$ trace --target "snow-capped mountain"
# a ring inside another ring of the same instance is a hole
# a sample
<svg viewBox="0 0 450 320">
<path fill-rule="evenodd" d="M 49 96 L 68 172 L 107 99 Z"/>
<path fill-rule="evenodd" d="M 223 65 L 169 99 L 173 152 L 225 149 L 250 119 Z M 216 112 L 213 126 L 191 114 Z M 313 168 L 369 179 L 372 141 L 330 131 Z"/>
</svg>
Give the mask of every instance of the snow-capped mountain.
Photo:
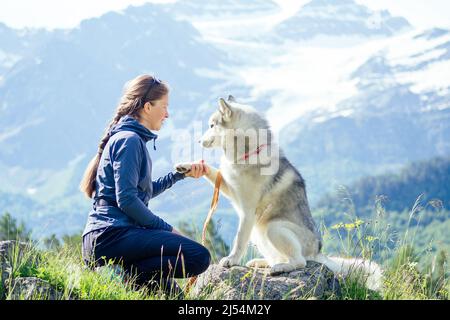
<svg viewBox="0 0 450 320">
<path fill-rule="evenodd" d="M 273 1 L 269 0 L 251 0 L 247 1 L 231 0 L 222 1 L 218 0 L 209 1 L 197 0 L 179 0 L 166 8 L 178 19 L 186 20 L 191 23 L 201 32 L 203 37 L 212 43 L 226 39 L 226 42 L 233 41 L 244 41 L 250 39 L 254 40 L 262 37 L 270 31 L 272 26 L 279 20 L 280 15 L 284 15 L 279 5 Z"/>
<path fill-rule="evenodd" d="M 155 176 L 172 171 L 171 154 L 171 131 L 190 126 L 191 121 L 198 119 L 211 102 L 216 103 L 218 95 L 228 87 L 240 88 L 235 92 L 244 92 L 246 88 L 235 83 L 221 67 L 229 63 L 225 53 L 205 42 L 199 33 L 189 22 L 177 20 L 169 14 L 164 6 L 147 4 L 139 7 L 130 7 L 122 12 L 110 12 L 98 18 L 86 20 L 73 30 L 57 30 L 49 33 L 47 41 L 36 40 L 30 44 L 32 31 L 20 32 L 4 27 L 3 39 L 9 39 L 0 43 L 0 51 L 19 56 L 16 60 L 5 67 L 0 79 L 0 181 L 0 208 L 10 208 L 17 217 L 42 227 L 42 218 L 55 217 L 44 232 L 54 232 L 59 233 L 77 231 L 81 228 L 90 205 L 77 189 L 85 167 L 96 151 L 97 145 L 114 112 L 125 82 L 141 73 L 151 73 L 168 82 L 171 88 L 170 117 L 156 143 L 157 151 L 149 150 L 158 155 L 155 161 Z M 68 219 L 63 222 L 57 220 L 62 214 Z M 30 201 L 34 201 L 35 205 L 30 207 Z"/>
<path fill-rule="evenodd" d="M 48 31 L 41 29 L 34 29 L 18 30 L 12 29 L 0 22 L 0 85 L 6 72 L 14 66 L 19 61 L 23 58 L 28 56 L 38 47 L 44 45 L 46 41 L 48 41 L 50 37 L 59 32 L 60 31 L 55 31 L 52 35 Z"/>
<path fill-rule="evenodd" d="M 304 167 L 313 188 L 332 190 L 336 184 L 347 184 L 356 177 L 396 169 L 411 161 L 422 160 L 435 156 L 446 156 L 450 154 L 450 90 L 450 79 L 445 75 L 450 74 L 450 61 L 449 57 L 450 37 L 448 31 L 435 29 L 424 32 L 415 32 L 395 37 L 378 44 L 372 54 L 357 68 L 346 76 L 342 75 L 342 81 L 353 87 L 351 95 L 327 108 L 318 108 L 289 123 L 282 131 L 281 135 L 289 153 L 300 167 Z M 324 172 L 332 179 L 333 185 L 323 179 Z M 357 48 L 353 48 L 354 53 L 358 52 Z M 318 171 L 319 166 L 325 171 Z"/>
<path fill-rule="evenodd" d="M 179 0 L 168 7 L 168 9 L 178 17 L 191 21 L 200 20 L 212 20 L 214 21 L 226 19 L 244 18 L 260 16 L 267 16 L 280 10 L 279 6 L 274 2 L 270 0 L 250 0 L 246 1 L 232 0 L 213 0 L 209 1 L 199 0 Z"/>
<path fill-rule="evenodd" d="M 220 70 L 220 64 L 226 64 L 226 58 L 224 54 L 202 40 L 200 34 L 189 23 L 175 20 L 158 5 L 145 5 L 138 8 L 132 7 L 120 13 L 109 13 L 98 18 L 83 21 L 78 28 L 55 33 L 47 42 L 24 55 L 2 75 L 0 90 L 0 177 L 1 183 L 0 190 L 11 195 L 19 194 L 26 199 L 30 198 L 39 203 L 43 209 L 32 211 L 36 215 L 75 215 L 80 223 L 67 227 L 81 228 L 80 224 L 89 208 L 89 201 L 84 200 L 77 188 L 86 164 L 95 153 L 97 145 L 107 124 L 112 117 L 126 81 L 142 73 L 153 73 L 168 82 L 171 88 L 171 116 L 156 144 L 158 156 L 156 168 L 165 173 L 172 169 L 170 132 L 179 126 L 186 127 L 197 115 L 197 108 L 212 99 L 217 100 L 213 88 L 223 86 L 226 82 L 208 74 L 208 70 Z M 17 215 L 28 220 L 27 201 Z M 7 53 L 9 49 L 3 42 L 1 49 Z M 66 225 L 54 226 L 60 232 Z M 22 39 L 19 35 L 15 40 L 20 44 Z"/>
<path fill-rule="evenodd" d="M 319 36 L 360 36 L 364 37 L 381 36 L 390 36 L 410 27 L 408 21 L 401 17 L 393 17 L 387 10 L 379 11 L 371 11 L 367 7 L 358 4 L 351 0 L 313 0 L 304 6 L 293 16 L 277 25 L 274 31 L 279 36 L 285 39 L 300 40 L 310 39 Z"/>
<path fill-rule="evenodd" d="M 101 17 L 82 22 L 80 27 L 65 34 L 57 36 L 35 51 L 32 56 L 25 57 L 18 62 L 4 76 L 0 94 L 2 117 L 0 117 L 1 159 L 3 164 L 23 166 L 27 168 L 50 168 L 59 169 L 80 154 L 91 151 L 95 145 L 87 147 L 85 142 L 98 139 L 103 132 L 107 119 L 111 118 L 125 82 L 138 74 L 150 72 L 169 82 L 173 90 L 171 105 L 176 109 L 171 118 L 172 126 L 192 119 L 193 112 L 188 109 L 196 107 L 208 99 L 210 92 L 203 89 L 218 84 L 217 80 L 199 75 L 201 69 L 219 69 L 219 63 L 225 61 L 225 57 L 217 50 L 202 41 L 197 31 L 188 23 L 174 20 L 153 4 L 138 8 L 131 7 L 123 13 L 109 13 Z"/>
<path fill-rule="evenodd" d="M 3 74 L 17 62 L 20 58 L 19 53 L 22 51 L 22 47 L 16 33 L 5 25 L 0 22 L 0 42 L 2 45 L 0 51 L 0 84 Z"/>
<path fill-rule="evenodd" d="M 347 183 L 363 175 L 397 168 L 409 161 L 449 154 L 449 116 L 450 32 L 442 29 L 416 31 L 404 18 L 391 16 L 388 12 L 375 12 L 350 0 L 329 1 L 314 0 L 292 13 L 283 11 L 272 1 L 189 1 L 172 4 L 131 7 L 121 12 L 110 12 L 98 18 L 83 21 L 76 29 L 47 32 L 12 30 L 0 24 L 0 181 L 0 205 L 15 211 L 11 213 L 36 225 L 47 224 L 47 232 L 60 234 L 77 231 L 83 227 L 90 204 L 77 190 L 82 173 L 113 113 L 125 82 L 141 73 L 152 73 L 169 82 L 171 89 L 170 120 L 158 136 L 156 152 L 149 148 L 154 158 L 155 178 L 172 168 L 171 154 L 180 135 L 173 142 L 171 134 L 175 129 L 192 128 L 199 119 L 205 123 L 220 97 L 232 94 L 240 101 L 250 103 L 265 113 L 274 130 L 279 133 L 281 146 L 306 179 L 309 197 L 312 203 L 336 184 Z M 152 209 L 174 223 L 177 219 L 190 218 L 207 211 L 212 190 L 205 181 L 181 183 L 151 202 Z M 225 200 L 217 217 L 227 215 L 228 223 L 223 225 L 227 240 L 236 219 Z"/>
</svg>

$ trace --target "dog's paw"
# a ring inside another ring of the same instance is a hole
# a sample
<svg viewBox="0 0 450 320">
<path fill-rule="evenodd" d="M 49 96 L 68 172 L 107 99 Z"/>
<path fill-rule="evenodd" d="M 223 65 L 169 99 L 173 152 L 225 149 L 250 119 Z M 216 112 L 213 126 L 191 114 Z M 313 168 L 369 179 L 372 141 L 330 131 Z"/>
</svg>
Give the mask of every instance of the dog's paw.
<svg viewBox="0 0 450 320">
<path fill-rule="evenodd" d="M 269 267 L 269 265 L 266 259 L 261 259 L 255 258 L 257 259 L 253 259 L 246 263 L 246 266 L 250 268 L 254 267 L 257 268 L 265 268 Z"/>
<path fill-rule="evenodd" d="M 295 270 L 296 268 L 297 267 L 293 264 L 289 263 L 280 263 L 272 266 L 269 273 L 270 273 L 271 276 L 279 275 L 279 274 L 291 272 Z"/>
<path fill-rule="evenodd" d="M 186 173 L 190 171 L 192 166 L 190 163 L 180 163 L 175 165 L 175 170 L 180 173 Z"/>
<path fill-rule="evenodd" d="M 230 256 L 232 255 L 225 257 L 220 260 L 219 265 L 226 268 L 230 268 L 230 267 L 239 265 L 239 259 L 238 259 L 234 256 Z"/>
</svg>

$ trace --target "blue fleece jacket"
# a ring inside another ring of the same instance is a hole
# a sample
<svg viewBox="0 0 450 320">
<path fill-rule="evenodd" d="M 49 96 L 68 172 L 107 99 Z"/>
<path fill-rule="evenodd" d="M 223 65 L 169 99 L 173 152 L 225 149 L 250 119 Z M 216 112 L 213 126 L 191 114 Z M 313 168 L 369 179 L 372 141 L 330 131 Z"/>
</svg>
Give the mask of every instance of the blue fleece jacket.
<svg viewBox="0 0 450 320">
<path fill-rule="evenodd" d="M 184 178 L 184 174 L 175 172 L 153 181 L 151 176 L 152 164 L 150 156 L 146 147 L 146 143 L 151 140 L 155 141 L 157 136 L 130 116 L 125 116 L 111 129 L 110 138 L 103 151 L 97 171 L 94 200 L 101 198 L 111 202 L 116 202 L 118 206 L 97 206 L 90 211 L 83 235 L 91 231 L 107 227 L 139 226 L 149 228 L 172 231 L 172 226 L 153 213 L 147 206 L 150 199 L 158 195 L 178 181 Z"/>
</svg>

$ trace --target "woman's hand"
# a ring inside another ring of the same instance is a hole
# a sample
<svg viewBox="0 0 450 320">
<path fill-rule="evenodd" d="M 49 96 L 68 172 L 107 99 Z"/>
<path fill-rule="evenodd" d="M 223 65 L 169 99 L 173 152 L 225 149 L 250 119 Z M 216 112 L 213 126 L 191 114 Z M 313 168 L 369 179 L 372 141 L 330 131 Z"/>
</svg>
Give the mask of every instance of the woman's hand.
<svg viewBox="0 0 450 320">
<path fill-rule="evenodd" d="M 204 161 L 205 160 L 200 160 L 200 161 L 192 163 L 191 165 L 191 169 L 184 175 L 187 177 L 199 178 L 204 175 L 208 172 L 208 168 Z"/>
</svg>

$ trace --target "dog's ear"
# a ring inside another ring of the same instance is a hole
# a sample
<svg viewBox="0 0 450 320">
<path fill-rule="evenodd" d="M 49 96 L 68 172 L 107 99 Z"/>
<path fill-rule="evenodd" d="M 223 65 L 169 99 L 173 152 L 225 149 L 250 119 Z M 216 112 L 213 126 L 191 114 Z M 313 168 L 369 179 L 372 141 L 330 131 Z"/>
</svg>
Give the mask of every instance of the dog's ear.
<svg viewBox="0 0 450 320">
<path fill-rule="evenodd" d="M 220 98 L 219 101 L 219 111 L 222 115 L 223 120 L 225 121 L 229 121 L 231 118 L 232 114 L 232 110 L 230 105 L 222 98 Z"/>
<path fill-rule="evenodd" d="M 236 102 L 236 99 L 233 97 L 235 96 L 229 95 L 227 100 L 230 102 Z"/>
</svg>

